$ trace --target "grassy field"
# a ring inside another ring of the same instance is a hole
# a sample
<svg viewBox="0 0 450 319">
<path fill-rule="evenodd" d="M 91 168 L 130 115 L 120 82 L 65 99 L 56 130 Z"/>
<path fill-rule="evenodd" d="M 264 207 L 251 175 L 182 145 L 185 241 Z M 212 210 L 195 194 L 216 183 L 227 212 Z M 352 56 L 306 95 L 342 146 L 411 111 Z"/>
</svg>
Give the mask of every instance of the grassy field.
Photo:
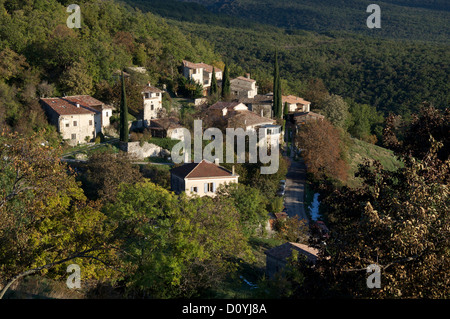
<svg viewBox="0 0 450 319">
<path fill-rule="evenodd" d="M 347 183 L 350 186 L 358 186 L 360 182 L 359 178 L 354 177 L 354 175 L 357 171 L 358 165 L 363 163 L 366 159 L 373 160 L 378 160 L 382 165 L 385 169 L 392 171 L 402 166 L 402 164 L 390 150 L 356 139 L 350 138 L 346 144 L 348 148 L 349 172 L 349 179 Z"/>
</svg>

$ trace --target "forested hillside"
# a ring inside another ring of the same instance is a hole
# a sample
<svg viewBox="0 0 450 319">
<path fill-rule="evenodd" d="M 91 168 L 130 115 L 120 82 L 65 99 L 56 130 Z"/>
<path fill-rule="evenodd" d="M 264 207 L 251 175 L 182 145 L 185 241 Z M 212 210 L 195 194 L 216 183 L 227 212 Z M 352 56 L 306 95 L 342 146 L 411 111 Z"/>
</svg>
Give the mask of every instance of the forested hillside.
<svg viewBox="0 0 450 319">
<path fill-rule="evenodd" d="M 114 73 L 127 67 L 136 66 L 144 66 L 149 72 L 149 80 L 155 83 L 161 79 L 170 79 L 178 74 L 178 68 L 182 59 L 203 60 L 208 63 L 218 58 L 209 44 L 195 36 L 187 36 L 174 26 L 170 26 L 161 18 L 149 12 L 143 13 L 118 2 L 110 0 L 76 1 L 81 8 L 82 25 L 80 29 L 68 29 L 66 21 L 70 14 L 66 12 L 67 7 L 72 1 L 41 0 L 31 1 L 12 1 L 0 0 L 0 127 L 10 127 L 19 132 L 26 133 L 46 126 L 46 121 L 37 102 L 38 98 L 44 96 L 60 96 L 64 94 L 90 94 L 95 95 L 100 91 L 107 91 L 117 80 Z"/>
<path fill-rule="evenodd" d="M 370 13 L 366 13 L 367 6 L 375 2 L 369 0 L 270 0 L 266 1 L 250 0 L 183 0 L 181 1 L 200 3 L 211 11 L 233 16 L 242 17 L 246 19 L 287 29 L 299 29 L 322 32 L 327 31 L 348 31 L 366 35 L 403 39 L 443 41 L 448 42 L 450 38 L 450 32 L 448 28 L 448 21 L 450 17 L 450 5 L 446 0 L 429 1 L 407 0 L 383 0 L 375 3 L 381 7 L 382 28 L 377 30 L 369 30 L 366 25 L 366 20 Z"/>
<path fill-rule="evenodd" d="M 329 91 L 363 104 L 368 104 L 387 114 L 391 112 L 407 116 L 417 111 L 422 103 L 426 101 L 439 108 L 447 108 L 449 101 L 449 68 L 450 62 L 449 45 L 444 43 L 373 38 L 368 36 L 339 32 L 318 33 L 292 29 L 288 30 L 267 25 L 259 24 L 247 19 L 238 19 L 241 13 L 236 13 L 236 17 L 208 14 L 206 10 L 197 4 L 182 4 L 178 8 L 175 1 L 163 1 L 126 0 L 145 11 L 156 12 L 170 18 L 168 23 L 205 40 L 212 44 L 225 60 L 231 63 L 231 72 L 238 76 L 248 71 L 257 80 L 261 90 L 271 90 L 274 52 L 278 49 L 284 93 L 304 96 L 309 91 L 308 84 L 312 79 L 321 79 Z M 255 14 L 265 8 L 270 8 L 271 1 L 264 1 L 252 6 Z M 250 8 L 251 1 L 228 1 L 229 5 L 246 2 Z M 443 9 L 447 8 L 443 3 L 435 2 L 436 6 Z M 317 10 L 329 7 L 316 5 Z M 429 25 L 422 21 L 421 25 L 425 28 Z M 438 25 L 440 20 L 436 20 L 432 25 Z M 441 14 L 448 15 L 447 11 L 443 10 Z M 367 17 L 364 7 L 362 14 Z M 286 3 L 281 1 L 278 6 Z"/>
</svg>

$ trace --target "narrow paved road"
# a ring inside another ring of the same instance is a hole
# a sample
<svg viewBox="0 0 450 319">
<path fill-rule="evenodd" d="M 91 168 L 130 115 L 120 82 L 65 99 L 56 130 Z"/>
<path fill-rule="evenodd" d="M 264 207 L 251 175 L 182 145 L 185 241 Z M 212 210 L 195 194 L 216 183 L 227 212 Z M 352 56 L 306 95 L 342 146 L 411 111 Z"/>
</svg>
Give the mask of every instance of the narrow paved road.
<svg viewBox="0 0 450 319">
<path fill-rule="evenodd" d="M 291 163 L 290 167 L 286 176 L 286 182 L 285 201 L 286 211 L 289 217 L 293 217 L 297 215 L 308 222 L 308 218 L 305 211 L 304 202 L 304 197 L 306 177 L 306 167 L 303 161 L 298 162 L 291 159 Z"/>
</svg>

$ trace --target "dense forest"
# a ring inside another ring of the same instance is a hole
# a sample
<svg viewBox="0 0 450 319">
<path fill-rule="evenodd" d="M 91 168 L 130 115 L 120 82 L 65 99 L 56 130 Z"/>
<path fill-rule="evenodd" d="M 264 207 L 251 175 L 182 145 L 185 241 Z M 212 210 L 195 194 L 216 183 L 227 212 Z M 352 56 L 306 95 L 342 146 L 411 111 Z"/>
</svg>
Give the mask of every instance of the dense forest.
<svg viewBox="0 0 450 319">
<path fill-rule="evenodd" d="M 289 30 L 299 29 L 318 32 L 337 31 L 343 31 L 378 37 L 416 40 L 437 41 L 443 41 L 448 43 L 449 37 L 448 23 L 450 7 L 447 1 L 443 0 L 438 1 L 396 0 L 379 1 L 375 3 L 381 8 L 382 28 L 375 30 L 371 30 L 366 27 L 366 20 L 370 13 L 366 13 L 366 9 L 374 1 L 366 0 L 303 0 L 299 1 L 285 0 L 271 0 L 262 2 L 255 0 L 181 0 L 187 2 L 193 2 L 203 5 L 212 12 L 239 17 L 265 24 L 269 24 Z"/>
<path fill-rule="evenodd" d="M 271 90 L 273 58 L 275 50 L 279 52 L 281 75 L 283 83 L 283 93 L 304 96 L 308 93 L 308 82 L 314 79 L 321 79 L 329 92 L 351 99 L 360 104 L 367 104 L 375 107 L 386 115 L 391 112 L 408 117 L 413 112 L 417 112 L 423 102 L 428 102 L 439 108 L 448 107 L 450 54 L 448 43 L 385 39 L 353 33 L 343 32 L 343 28 L 331 28 L 327 32 L 317 33 L 292 28 L 286 29 L 253 22 L 249 19 L 239 19 L 239 13 L 235 17 L 212 14 L 197 4 L 182 4 L 179 9 L 173 1 L 155 2 L 128 0 L 144 11 L 156 12 L 166 17 L 169 24 L 211 43 L 224 60 L 230 63 L 232 75 L 240 75 L 249 71 L 257 81 L 262 92 Z M 269 6 L 255 5 L 253 9 L 257 12 Z M 446 25 L 434 22 L 426 25 Z M 317 6 L 327 11 L 328 6 Z"/>
</svg>

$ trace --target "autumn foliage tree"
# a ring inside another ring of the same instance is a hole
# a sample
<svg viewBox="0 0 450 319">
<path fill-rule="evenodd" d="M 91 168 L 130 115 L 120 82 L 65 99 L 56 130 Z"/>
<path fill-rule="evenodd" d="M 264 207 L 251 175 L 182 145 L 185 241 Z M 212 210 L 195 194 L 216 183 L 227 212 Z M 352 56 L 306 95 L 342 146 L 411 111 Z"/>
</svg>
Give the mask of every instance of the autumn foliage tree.
<svg viewBox="0 0 450 319">
<path fill-rule="evenodd" d="M 320 179 L 324 177 L 330 177 L 335 179 L 346 180 L 348 168 L 346 163 L 343 159 L 343 149 L 339 131 L 327 120 L 318 120 L 306 124 L 301 127 L 295 138 L 296 147 L 302 150 L 301 154 L 307 166 L 308 172 L 312 174 L 316 179 Z"/>
<path fill-rule="evenodd" d="M 51 275 L 56 277 L 67 274 L 61 268 L 69 262 L 82 264 L 85 278 L 104 276 L 111 277 L 114 272 L 110 273 L 109 268 L 104 266 L 103 262 L 112 262 L 113 258 L 108 247 L 108 231 L 104 224 L 105 217 L 95 203 L 89 202 L 65 164 L 61 163 L 59 149 L 43 146 L 33 137 L 24 138 L 16 134 L 1 134 L 0 139 L 0 201 L 0 287 L 0 299 L 12 283 L 29 274 L 44 274 L 50 271 Z M 91 262 L 82 262 L 88 258 Z"/>
<path fill-rule="evenodd" d="M 322 200 L 321 205 L 325 206 L 331 232 L 331 236 L 326 245 L 321 247 L 321 257 L 317 267 L 317 272 L 323 283 L 327 283 L 327 295 L 367 298 L 445 298 L 449 296 L 450 238 L 450 204 L 448 187 L 450 180 L 450 159 L 444 157 L 442 150 L 449 149 L 448 140 L 445 134 L 439 136 L 436 131 L 440 132 L 446 123 L 437 119 L 443 118 L 446 113 L 426 108 L 417 115 L 411 124 L 405 128 L 403 141 L 397 145 L 396 153 L 403 159 L 404 166 L 393 172 L 383 168 L 379 162 L 368 162 L 361 166 L 357 175 L 363 179 L 363 185 L 354 189 L 346 187 L 338 189 Z M 367 267 L 372 264 L 379 265 L 381 273 L 381 288 L 369 289 L 366 285 Z M 412 138 L 424 138 L 429 137 L 424 143 L 416 144 Z M 394 136 L 389 132 L 392 141 Z"/>
</svg>

